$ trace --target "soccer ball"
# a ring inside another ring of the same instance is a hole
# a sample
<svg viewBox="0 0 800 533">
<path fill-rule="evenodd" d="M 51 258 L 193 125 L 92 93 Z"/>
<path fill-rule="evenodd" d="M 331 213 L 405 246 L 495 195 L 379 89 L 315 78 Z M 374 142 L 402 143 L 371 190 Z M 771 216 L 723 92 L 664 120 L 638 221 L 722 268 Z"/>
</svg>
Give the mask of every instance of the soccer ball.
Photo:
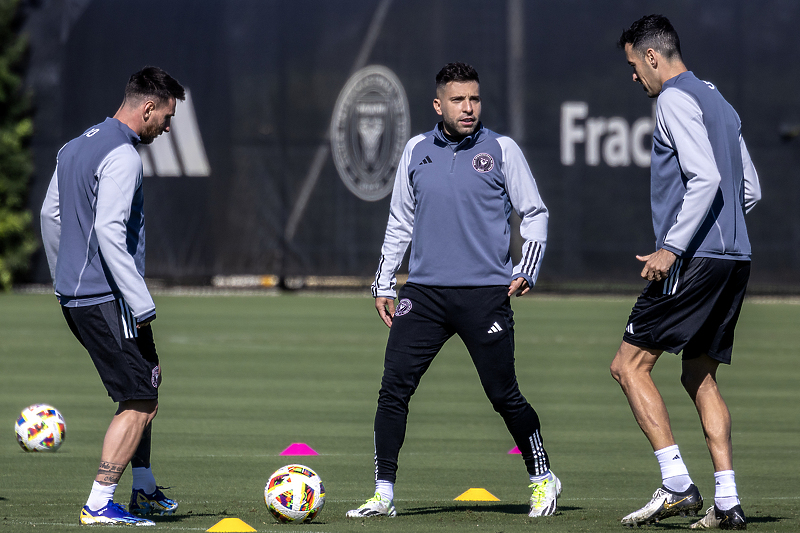
<svg viewBox="0 0 800 533">
<path fill-rule="evenodd" d="M 265 486 L 264 499 L 267 507 L 272 515 L 280 522 L 310 522 L 322 510 L 325 500 L 325 490 L 319 476 L 311 469 L 306 466 L 298 464 L 292 464 L 282 467 L 274 472 Z"/>
<path fill-rule="evenodd" d="M 53 452 L 59 449 L 63 442 L 66 432 L 66 423 L 60 412 L 52 406 L 44 404 L 34 404 L 24 409 L 15 424 L 16 439 L 24 451 L 30 452 L 47 451 Z"/>
</svg>

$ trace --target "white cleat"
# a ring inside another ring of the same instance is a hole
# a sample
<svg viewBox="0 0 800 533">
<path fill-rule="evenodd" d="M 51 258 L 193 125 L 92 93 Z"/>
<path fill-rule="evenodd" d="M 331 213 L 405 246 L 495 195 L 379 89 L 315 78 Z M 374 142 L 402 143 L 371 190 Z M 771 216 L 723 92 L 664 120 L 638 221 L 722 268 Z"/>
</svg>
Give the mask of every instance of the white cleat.
<svg viewBox="0 0 800 533">
<path fill-rule="evenodd" d="M 672 492 L 664 487 L 657 488 L 650 502 L 642 508 L 624 517 L 621 521 L 622 525 L 633 527 L 645 524 L 655 523 L 666 518 L 679 515 L 684 516 L 689 515 L 694 516 L 702 509 L 703 500 L 696 486 L 692 484 L 687 490 L 681 493 Z"/>
<path fill-rule="evenodd" d="M 392 501 L 384 498 L 380 494 L 376 492 L 374 496 L 367 501 L 357 509 L 351 510 L 346 513 L 346 518 L 364 518 L 380 516 L 396 517 L 396 510 Z"/>
<path fill-rule="evenodd" d="M 533 483 L 528 487 L 532 489 L 532 494 L 530 498 L 530 508 L 529 517 L 533 517 L 550 516 L 555 514 L 557 507 L 557 500 L 562 491 L 561 482 L 551 471 L 549 476 L 542 481 Z"/>
</svg>

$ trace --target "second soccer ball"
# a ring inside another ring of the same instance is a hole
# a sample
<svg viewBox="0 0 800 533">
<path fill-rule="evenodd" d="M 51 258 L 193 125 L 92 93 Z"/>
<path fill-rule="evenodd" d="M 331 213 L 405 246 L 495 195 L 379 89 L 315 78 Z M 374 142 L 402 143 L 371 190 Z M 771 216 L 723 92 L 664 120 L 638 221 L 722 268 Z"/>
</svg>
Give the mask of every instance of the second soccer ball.
<svg viewBox="0 0 800 533">
<path fill-rule="evenodd" d="M 66 432 L 66 423 L 60 412 L 52 406 L 44 404 L 33 404 L 22 411 L 15 424 L 15 431 L 17 440 L 23 450 L 30 452 L 47 451 L 56 451 L 62 445 Z"/>
<path fill-rule="evenodd" d="M 298 464 L 291 464 L 282 467 L 272 474 L 265 487 L 264 495 L 265 503 L 271 514 L 280 522 L 310 522 L 323 508 L 325 500 L 325 490 L 320 478 L 313 470 L 306 466 Z"/>
</svg>

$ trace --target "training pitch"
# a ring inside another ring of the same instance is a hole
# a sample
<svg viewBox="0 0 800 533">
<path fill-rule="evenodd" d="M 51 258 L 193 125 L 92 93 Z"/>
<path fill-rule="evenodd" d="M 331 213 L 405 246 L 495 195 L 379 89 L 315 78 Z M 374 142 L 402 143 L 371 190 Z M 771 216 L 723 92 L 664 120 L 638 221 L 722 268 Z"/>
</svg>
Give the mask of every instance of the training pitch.
<svg viewBox="0 0 800 533">
<path fill-rule="evenodd" d="M 658 464 L 607 367 L 619 344 L 634 297 L 598 298 L 528 296 L 514 300 L 517 369 L 521 390 L 538 411 L 551 464 L 564 486 L 557 516 L 535 519 L 527 518 L 528 481 L 521 456 L 507 454 L 515 445 L 484 395 L 463 343 L 452 338 L 431 366 L 412 401 L 395 494 L 398 517 L 348 521 L 344 512 L 361 504 L 374 490 L 372 425 L 388 329 L 380 322 L 369 296 L 287 294 L 274 296 L 156 296 L 158 319 L 152 324 L 164 376 L 153 434 L 153 469 L 157 480 L 180 505 L 176 516 L 155 518 L 158 530 L 205 531 L 225 518 L 239 518 L 260 532 L 427 531 L 519 532 L 524 531 L 579 532 L 621 531 L 620 517 L 644 505 L 661 482 Z M 0 529 L 10 531 L 74 531 L 96 472 L 103 436 L 115 409 L 84 350 L 72 336 L 52 295 L 0 295 Z M 800 366 L 797 361 L 800 338 L 800 307 L 796 302 L 749 300 L 745 304 L 738 327 L 732 366 L 719 369 L 718 380 L 733 416 L 734 465 L 739 492 L 751 531 L 800 532 Z M 653 374 L 670 411 L 673 429 L 693 478 L 709 506 L 713 503 L 713 471 L 695 409 L 679 383 L 680 358 L 665 353 Z M 272 471 L 293 461 L 308 465 L 321 475 L 328 493 L 325 508 L 311 525 L 278 525 L 264 507 L 263 488 Z M 13 424 L 22 409 L 31 403 L 51 403 L 62 412 L 68 425 L 64 446 L 54 454 L 24 453 L 14 439 Z M 500 500 L 493 503 L 453 501 L 470 488 L 483 488 Z M 694 519 L 675 517 L 645 530 L 685 530 Z M 280 456 L 292 443 L 306 443 L 318 456 Z M 115 501 L 128 505 L 131 478 L 128 470 L 121 481 Z"/>
</svg>

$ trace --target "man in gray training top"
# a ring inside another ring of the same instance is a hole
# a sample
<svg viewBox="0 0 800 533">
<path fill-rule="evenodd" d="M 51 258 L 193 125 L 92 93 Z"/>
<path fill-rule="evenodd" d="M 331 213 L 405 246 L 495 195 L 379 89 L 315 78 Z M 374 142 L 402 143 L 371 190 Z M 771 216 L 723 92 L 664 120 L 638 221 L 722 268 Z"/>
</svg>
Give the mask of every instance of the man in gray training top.
<svg viewBox="0 0 800 533">
<path fill-rule="evenodd" d="M 737 493 L 732 462 L 731 418 L 716 382 L 717 365 L 731 361 L 734 332 L 749 278 L 751 250 L 744 217 L 760 198 L 759 181 L 741 134 L 741 123 L 737 114 L 711 82 L 699 80 L 683 64 L 677 33 L 665 16 L 649 15 L 635 22 L 618 40 L 633 70 L 633 80 L 640 83 L 650 98 L 658 98 L 651 161 L 651 202 L 657 252 L 637 258 L 645 264 L 640 275 L 649 281 L 630 314 L 621 345 L 611 365 L 612 374 L 622 387 L 638 424 L 650 442 L 661 467 L 663 486 L 657 489 L 648 505 L 624 517 L 621 523 L 631 526 L 655 522 L 674 515 L 695 514 L 702 508 L 703 500 L 689 475 L 671 431 L 668 411 L 649 373 L 663 352 L 682 353 L 682 384 L 697 408 L 715 471 L 715 503 L 692 528 L 746 529 L 746 521 Z"/>
<path fill-rule="evenodd" d="M 463 340 L 477 370 L 484 389 L 493 406 L 503 418 L 526 463 L 532 491 L 529 517 L 554 514 L 562 484 L 551 471 L 540 433 L 539 417 L 519 391 L 514 368 L 513 316 L 508 297 L 528 292 L 537 278 L 546 243 L 548 214 L 523 154 L 513 140 L 484 128 L 480 122 L 481 104 L 478 73 L 463 62 L 446 65 L 436 77 L 436 96 L 432 106 L 443 119 L 432 131 L 412 138 L 407 144 L 398 167 L 384 243 L 372 292 L 378 313 L 390 330 L 374 428 L 377 491 L 364 505 L 347 513 L 348 517 L 396 516 L 393 495 L 399 452 L 404 440 L 409 402 L 421 378 L 445 342 L 456 333 Z M 510 216 L 513 208 L 522 217 L 523 260 L 514 268 L 510 256 Z M 395 276 L 410 241 L 411 249 L 408 281 L 399 293 L 399 303 L 395 309 Z"/>
<path fill-rule="evenodd" d="M 157 67 L 147 67 L 132 75 L 126 87 L 122 104 L 114 116 L 88 129 L 61 149 L 41 212 L 42 236 L 56 295 L 71 331 L 89 353 L 109 395 L 119 406 L 105 435 L 99 468 L 89 497 L 80 514 L 80 524 L 114 524 L 154 525 L 153 521 L 135 515 L 173 513 L 178 503 L 166 497 L 157 485 L 150 467 L 151 427 L 158 408 L 158 390 L 161 374 L 150 323 L 156 318 L 155 305 L 144 282 L 145 246 L 142 162 L 135 148 L 138 143 L 149 144 L 163 132 L 168 132 L 177 99 L 184 100 L 184 88 L 165 72 Z M 132 466 L 133 488 L 128 511 L 112 501 L 119 480 L 129 461 Z"/>
</svg>

